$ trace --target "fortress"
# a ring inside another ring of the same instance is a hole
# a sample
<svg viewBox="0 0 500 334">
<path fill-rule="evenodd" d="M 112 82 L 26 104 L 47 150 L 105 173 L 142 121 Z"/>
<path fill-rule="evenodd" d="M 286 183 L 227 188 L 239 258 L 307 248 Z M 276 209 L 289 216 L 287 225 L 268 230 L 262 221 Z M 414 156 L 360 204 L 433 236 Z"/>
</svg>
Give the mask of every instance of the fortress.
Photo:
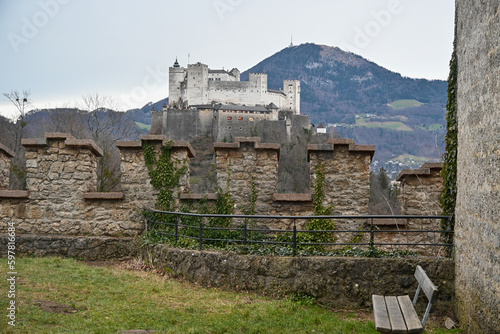
<svg viewBox="0 0 500 334">
<path fill-rule="evenodd" d="M 153 110 L 152 129 L 174 140 L 188 140 L 198 136 L 212 135 L 215 141 L 229 141 L 230 138 L 252 136 L 259 121 L 275 121 L 282 120 L 285 128 L 285 119 L 289 120 L 287 125 L 291 126 L 292 116 L 297 116 L 309 129 L 309 118 L 305 116 L 300 117 L 300 80 L 283 80 L 283 89 L 277 90 L 268 88 L 268 79 L 266 73 L 249 73 L 249 81 L 240 81 L 240 71 L 235 68 L 229 71 L 221 69 L 211 69 L 206 65 L 199 62 L 195 64 L 188 64 L 187 68 L 181 67 L 177 61 L 169 69 L 169 104 L 160 111 Z"/>
<path fill-rule="evenodd" d="M 261 73 L 249 73 L 249 81 L 240 81 L 240 71 L 234 67 L 231 71 L 209 69 L 207 65 L 201 63 L 189 64 L 187 68 L 181 67 L 176 60 L 173 66 L 169 68 L 169 103 L 171 107 L 183 109 L 203 105 L 236 105 L 235 111 L 243 111 L 272 112 L 273 119 L 277 119 L 277 110 L 284 110 L 291 111 L 295 114 L 300 114 L 300 80 L 283 80 L 283 90 L 274 90 L 268 88 L 267 74 Z M 249 106 L 261 108 L 245 110 Z"/>
</svg>

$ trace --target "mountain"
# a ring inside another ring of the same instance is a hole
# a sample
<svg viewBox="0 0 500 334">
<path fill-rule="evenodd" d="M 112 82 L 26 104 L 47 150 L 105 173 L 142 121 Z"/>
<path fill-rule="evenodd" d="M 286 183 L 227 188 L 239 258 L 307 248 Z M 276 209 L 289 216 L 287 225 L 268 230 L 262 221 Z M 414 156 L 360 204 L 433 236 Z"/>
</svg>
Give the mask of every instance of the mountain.
<svg viewBox="0 0 500 334">
<path fill-rule="evenodd" d="M 400 168 L 405 164 L 414 167 L 423 161 L 440 159 L 444 149 L 443 141 L 445 130 L 445 108 L 447 96 L 447 81 L 408 78 L 384 68 L 358 55 L 333 47 L 308 43 L 297 46 L 288 47 L 265 59 L 241 74 L 241 80 L 248 80 L 248 74 L 254 72 L 268 74 L 268 84 L 270 89 L 281 89 L 285 79 L 297 79 L 301 81 L 301 113 L 309 115 L 313 124 L 330 124 L 341 136 L 355 139 L 359 144 L 373 144 L 378 147 L 374 159 L 379 167 L 384 166 L 390 170 L 392 163 Z"/>
<path fill-rule="evenodd" d="M 304 114 L 308 114 L 314 122 L 341 122 L 354 123 L 354 115 L 364 113 L 383 114 L 389 111 L 388 103 L 402 99 L 417 100 L 423 103 L 438 104 L 446 103 L 446 91 L 447 85 L 446 81 L 407 78 L 384 68 L 355 54 L 343 51 L 339 48 L 313 44 L 303 44 L 298 46 L 289 47 L 282 50 L 242 73 L 241 80 L 248 80 L 248 74 L 252 72 L 267 73 L 269 88 L 280 89 L 284 79 L 297 79 L 301 81 L 301 107 Z"/>
<path fill-rule="evenodd" d="M 168 97 L 158 101 L 154 103 L 150 102 L 145 105 L 141 108 L 130 109 L 126 111 L 129 116 L 136 122 L 143 123 L 141 124 L 151 125 L 152 120 L 152 116 L 151 111 L 153 108 L 157 110 L 162 110 L 163 106 L 168 104 Z"/>
</svg>

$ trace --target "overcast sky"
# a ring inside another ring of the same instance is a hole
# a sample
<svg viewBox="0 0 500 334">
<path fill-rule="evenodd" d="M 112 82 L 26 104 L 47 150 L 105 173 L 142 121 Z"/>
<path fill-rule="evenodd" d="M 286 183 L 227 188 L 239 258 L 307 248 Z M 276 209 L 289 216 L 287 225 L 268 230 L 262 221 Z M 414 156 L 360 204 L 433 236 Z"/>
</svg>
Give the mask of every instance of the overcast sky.
<svg viewBox="0 0 500 334">
<path fill-rule="evenodd" d="M 288 46 L 292 37 L 295 45 L 309 42 L 333 46 L 356 53 L 390 70 L 415 78 L 446 79 L 452 48 L 454 24 L 454 0 L 187 0 L 183 1 L 137 0 L 0 0 L 0 92 L 29 89 L 35 108 L 71 106 L 81 102 L 81 95 L 93 93 L 113 96 L 123 110 L 142 106 L 149 101 L 155 102 L 168 96 L 168 70 L 177 56 L 181 67 L 191 63 L 200 61 L 212 68 L 238 68 L 243 71 Z M 0 96 L 0 115 L 10 116 L 15 109 Z"/>
</svg>

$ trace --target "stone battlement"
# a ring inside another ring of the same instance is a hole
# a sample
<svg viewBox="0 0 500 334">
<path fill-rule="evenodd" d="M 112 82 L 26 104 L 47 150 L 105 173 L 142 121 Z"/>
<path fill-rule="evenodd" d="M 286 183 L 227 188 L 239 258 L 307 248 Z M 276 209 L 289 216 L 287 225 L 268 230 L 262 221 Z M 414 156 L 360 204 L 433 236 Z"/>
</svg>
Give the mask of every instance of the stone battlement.
<svg viewBox="0 0 500 334">
<path fill-rule="evenodd" d="M 168 139 L 162 135 L 142 135 L 139 141 L 119 141 L 115 144 L 121 152 L 121 192 L 97 193 L 97 162 L 103 151 L 92 141 L 77 139 L 68 134 L 60 133 L 48 133 L 42 138 L 23 139 L 22 143 L 26 150 L 27 190 L 7 190 L 10 162 L 13 156 L 12 151 L 2 145 L 0 149 L 0 162 L 3 167 L 0 172 L 4 176 L 0 190 L 0 233 L 5 233 L 9 222 L 15 222 L 17 234 L 128 237 L 136 236 L 143 232 L 145 226 L 140 211 L 145 208 L 155 208 L 157 190 L 152 187 L 144 159 L 143 146 L 150 143 L 157 153 Z M 252 188 L 256 192 L 255 215 L 309 215 L 313 212 L 312 193 L 298 194 L 277 194 L 280 143 L 261 143 L 260 137 L 236 137 L 234 143 L 215 143 L 217 184 L 224 191 L 228 190 L 235 202 L 235 213 L 244 213 L 250 200 Z M 310 147 L 309 154 L 311 179 L 315 177 L 314 167 L 320 163 L 324 164 L 326 180 L 324 203 L 335 205 L 335 214 L 368 214 L 369 168 L 375 147 L 359 146 L 348 140 L 337 140 L 329 142 L 328 147 Z M 216 194 L 190 194 L 189 167 L 178 184 L 179 203 L 197 201 L 205 199 L 212 201 L 218 198 Z M 175 162 L 188 165 L 195 153 L 188 141 L 175 141 L 170 155 Z M 277 220 L 264 222 L 271 228 L 289 228 L 290 223 Z M 352 225 L 353 230 L 359 226 Z"/>
</svg>

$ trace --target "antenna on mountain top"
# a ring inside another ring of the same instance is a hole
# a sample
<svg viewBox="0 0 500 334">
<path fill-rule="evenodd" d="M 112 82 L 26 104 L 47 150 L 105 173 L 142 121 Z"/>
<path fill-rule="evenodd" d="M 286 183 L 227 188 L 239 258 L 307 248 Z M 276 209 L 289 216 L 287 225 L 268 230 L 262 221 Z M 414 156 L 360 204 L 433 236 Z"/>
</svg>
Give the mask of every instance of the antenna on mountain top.
<svg viewBox="0 0 500 334">
<path fill-rule="evenodd" d="M 188 63 L 187 61 L 188 65 L 190 61 L 190 54 L 188 52 Z"/>
<path fill-rule="evenodd" d="M 291 35 L 291 39 L 289 47 L 293 47 L 293 35 Z"/>
</svg>

